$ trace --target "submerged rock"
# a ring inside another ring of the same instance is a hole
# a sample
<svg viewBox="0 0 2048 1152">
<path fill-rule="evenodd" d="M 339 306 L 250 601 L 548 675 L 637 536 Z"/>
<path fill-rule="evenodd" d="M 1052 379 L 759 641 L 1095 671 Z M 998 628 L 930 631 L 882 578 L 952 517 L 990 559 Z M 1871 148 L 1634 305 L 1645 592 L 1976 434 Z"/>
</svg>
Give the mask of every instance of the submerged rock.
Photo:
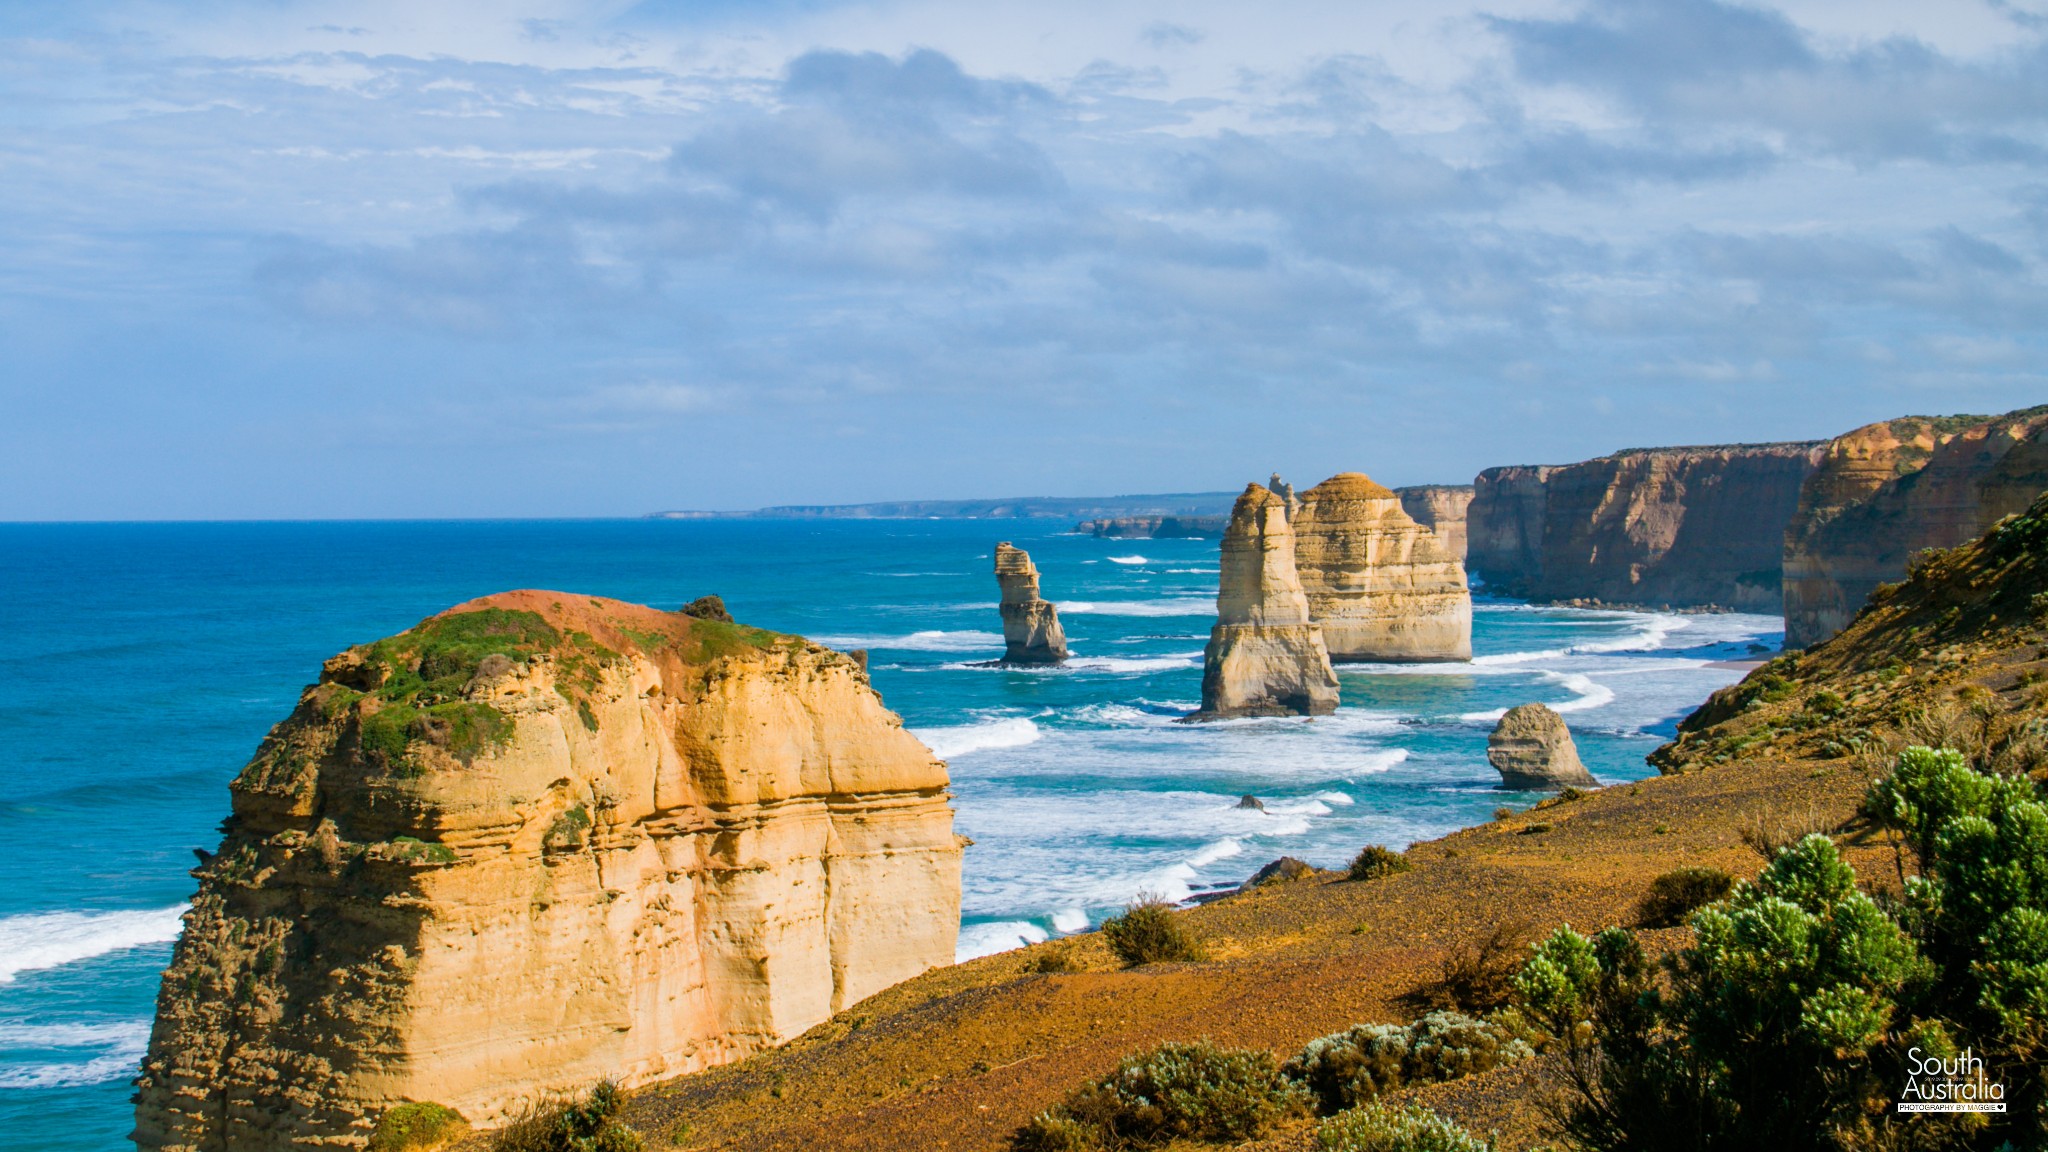
<svg viewBox="0 0 2048 1152">
<path fill-rule="evenodd" d="M 1238 498 L 1221 547 L 1218 617 L 1205 652 L 1201 709 L 1186 719 L 1197 721 L 1250 716 L 1320 715 L 1335 712 L 1339 689 L 1319 627 L 1312 622 L 1295 565 L 1294 540 L 1283 498 L 1264 486 L 1251 483 Z"/>
<path fill-rule="evenodd" d="M 1395 493 L 1357 472 L 1337 474 L 1303 493 L 1292 522 L 1296 565 L 1312 618 L 1320 627 L 1332 661 L 1461 661 L 1471 659 L 1471 601 L 1462 564 L 1437 535 L 1408 517 Z"/>
<path fill-rule="evenodd" d="M 1025 551 L 1005 542 L 997 544 L 994 556 L 994 569 L 1001 591 L 1000 613 L 1002 618 L 1005 643 L 1004 663 L 1035 665 L 1056 664 L 1065 660 L 1069 654 L 1055 606 L 1040 597 L 1038 571 Z"/>
<path fill-rule="evenodd" d="M 1265 811 L 1264 802 L 1254 795 L 1245 794 L 1235 806 L 1238 810 L 1252 810 Z"/>
<path fill-rule="evenodd" d="M 1488 741 L 1488 761 L 1502 775 L 1501 787 L 1517 790 L 1555 790 L 1567 787 L 1595 788 L 1599 786 L 1580 760 L 1567 726 L 1559 714 L 1542 703 L 1530 703 L 1510 709 L 1498 723 Z"/>
<path fill-rule="evenodd" d="M 525 590 L 471 602 L 334 659 L 235 780 L 221 848 L 194 871 L 200 885 L 160 990 L 154 1029 L 138 1083 L 135 1139 L 140 1148 L 246 1152 L 360 1145 L 383 1110 L 404 1101 L 437 1101 L 488 1127 L 530 1104 L 610 1079 L 629 1086 L 729 1062 L 792 1038 L 858 1000 L 953 958 L 961 888 L 945 767 L 889 713 L 853 660 L 795 637 L 609 600 Z"/>
</svg>

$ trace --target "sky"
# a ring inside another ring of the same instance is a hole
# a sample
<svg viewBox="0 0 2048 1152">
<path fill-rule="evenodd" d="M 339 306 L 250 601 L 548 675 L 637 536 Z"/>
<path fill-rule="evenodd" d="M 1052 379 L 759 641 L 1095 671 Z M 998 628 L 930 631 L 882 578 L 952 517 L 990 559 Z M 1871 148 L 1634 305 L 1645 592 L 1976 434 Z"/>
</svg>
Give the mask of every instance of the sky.
<svg viewBox="0 0 2048 1152">
<path fill-rule="evenodd" d="M 1821 438 L 1902 413 L 1999 412 L 2048 398 L 2048 0 L 1802 0 L 1769 7 L 1688 0 L 1180 3 L 912 0 L 217 0 L 207 3 L 10 0 L 0 7 L 0 519 L 632 516 L 658 510 L 926 498 L 1230 490 L 1278 468 L 1299 484 L 1355 469 L 1388 483 L 1465 482 L 1488 465 L 1566 462 L 1630 446 Z"/>
</svg>

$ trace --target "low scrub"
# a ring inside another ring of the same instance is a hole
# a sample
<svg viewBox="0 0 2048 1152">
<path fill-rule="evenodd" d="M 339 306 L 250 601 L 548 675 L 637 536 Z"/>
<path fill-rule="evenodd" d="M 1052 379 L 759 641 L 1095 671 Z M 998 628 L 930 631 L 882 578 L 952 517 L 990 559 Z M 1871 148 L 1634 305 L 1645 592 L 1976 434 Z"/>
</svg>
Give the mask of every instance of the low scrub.
<svg viewBox="0 0 2048 1152">
<path fill-rule="evenodd" d="M 1205 957 L 1198 942 L 1185 930 L 1171 905 L 1157 899 L 1141 901 L 1128 907 L 1123 913 L 1104 921 L 1102 932 L 1111 951 L 1128 966 L 1135 966 L 1164 961 L 1197 961 Z"/>
<path fill-rule="evenodd" d="M 387 1111 L 379 1118 L 367 1146 L 367 1152 L 427 1152 L 452 1144 L 468 1134 L 470 1129 L 464 1117 L 456 1110 L 433 1102 L 419 1102 L 399 1105 Z"/>
<path fill-rule="evenodd" d="M 1418 1104 L 1398 1108 L 1376 1102 L 1325 1120 L 1316 1131 L 1317 1146 L 1327 1152 L 1493 1152 L 1493 1142 L 1480 1138 L 1446 1118 Z"/>
<path fill-rule="evenodd" d="M 623 1103 L 623 1095 L 615 1085 L 600 1082 L 586 1097 L 534 1109 L 493 1135 L 490 1152 L 642 1152 L 644 1145 L 640 1136 L 615 1117 Z"/>
<path fill-rule="evenodd" d="M 1355 881 L 1364 881 L 1409 871 L 1412 866 L 1403 854 L 1378 845 L 1368 845 L 1361 850 L 1348 866 L 1348 878 Z"/>
<path fill-rule="evenodd" d="M 1728 895 L 1735 882 L 1731 875 L 1719 869 L 1707 867 L 1686 867 L 1663 873 L 1655 878 L 1637 907 L 1637 925 L 1646 928 L 1666 928 L 1680 926 L 1691 913 Z"/>
<path fill-rule="evenodd" d="M 1514 999 L 1514 980 L 1525 957 L 1531 927 L 1524 921 L 1499 924 L 1484 938 L 1455 947 L 1441 964 L 1438 979 L 1421 987 L 1408 999 L 1419 1008 L 1447 1009 L 1470 1014 L 1489 1013 L 1507 1005 Z"/>
<path fill-rule="evenodd" d="M 1432 1012 L 1408 1025 L 1364 1024 L 1310 1042 L 1303 1051 L 1283 1066 L 1283 1073 L 1313 1095 L 1321 1112 L 1332 1113 L 1348 1110 L 1404 1085 L 1451 1080 L 1523 1060 L 1533 1054 L 1531 1048 L 1499 1024 L 1451 1012 Z"/>
<path fill-rule="evenodd" d="M 1080 1089 L 1063 1103 L 1034 1118 L 1012 1140 L 1017 1152 L 1080 1152 L 1084 1150 L 1156 1147 L 1177 1140 L 1233 1142 L 1256 1138 L 1269 1124 L 1306 1106 L 1303 1095 L 1281 1073 L 1272 1056 L 1264 1051 L 1226 1048 L 1204 1041 L 1165 1044 L 1154 1050 L 1126 1057 L 1110 1074 Z"/>
</svg>

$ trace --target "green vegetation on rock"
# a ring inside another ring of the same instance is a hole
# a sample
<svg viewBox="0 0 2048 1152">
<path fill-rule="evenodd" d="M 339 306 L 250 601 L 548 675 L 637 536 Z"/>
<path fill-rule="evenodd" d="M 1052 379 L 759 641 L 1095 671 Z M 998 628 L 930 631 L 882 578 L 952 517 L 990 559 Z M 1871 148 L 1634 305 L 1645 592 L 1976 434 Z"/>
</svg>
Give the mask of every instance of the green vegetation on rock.
<svg viewBox="0 0 2048 1152">
<path fill-rule="evenodd" d="M 427 1152 L 453 1143 L 470 1132 L 468 1122 L 454 1109 L 432 1102 L 401 1104 L 386 1111 L 378 1120 L 366 1148 L 368 1152 Z"/>
</svg>

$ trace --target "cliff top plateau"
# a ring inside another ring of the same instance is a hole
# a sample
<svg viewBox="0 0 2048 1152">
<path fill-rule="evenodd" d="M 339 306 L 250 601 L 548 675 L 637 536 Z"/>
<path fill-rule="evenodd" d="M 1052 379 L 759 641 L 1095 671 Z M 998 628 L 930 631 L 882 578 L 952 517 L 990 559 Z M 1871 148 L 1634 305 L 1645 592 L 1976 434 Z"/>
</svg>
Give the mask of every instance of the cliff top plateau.
<svg viewBox="0 0 2048 1152">
<path fill-rule="evenodd" d="M 193 871 L 200 884 L 163 984 L 137 1096 L 137 1145 L 180 1152 L 261 1152 L 361 1145 L 385 1111 L 401 1101 L 437 1102 L 486 1127 L 604 1078 L 631 1086 L 716 1065 L 783 1042 L 883 987 L 951 961 L 958 921 L 960 847 L 952 834 L 946 770 L 885 708 L 856 660 L 791 636 L 728 622 L 707 598 L 678 613 L 570 593 L 524 590 L 469 601 L 396 636 L 339 653 L 233 782 L 221 847 Z"/>
<path fill-rule="evenodd" d="M 1448 972 L 1486 973 L 1529 954 L 1523 944 L 1567 923 L 1586 929 L 1639 923 L 1653 881 L 1682 869 L 1756 878 L 1767 850 L 1824 831 L 1866 886 L 1898 894 L 1898 842 L 1855 822 L 1871 780 L 1904 743 L 1943 740 L 2039 775 L 2041 748 L 2022 737 L 2043 715 L 2047 633 L 2034 605 L 2048 594 L 2048 501 L 1992 539 L 1929 559 L 1828 645 L 1759 668 L 1686 721 L 1682 739 L 1659 753 L 1667 774 L 1574 795 L 1406 850 L 1397 867 L 1358 881 L 1332 872 L 1265 886 L 1174 915 L 1205 959 L 1125 966 L 1098 932 L 1049 942 L 930 973 L 856 1005 L 787 1047 L 635 1094 L 625 1114 L 639 1129 L 705 1152 L 932 1150 L 998 1152 L 1033 1117 L 1114 1068 L 1119 1060 L 1167 1041 L 1211 1040 L 1291 1058 L 1310 1040 L 1365 1022 L 1409 1022 L 1427 1006 L 1455 1002 Z M 1386 1093 L 1392 1104 L 1423 1104 L 1478 1132 L 1496 1131 L 1502 1152 L 1557 1145 L 1546 1107 L 1564 1085 L 1562 1059 L 1548 1055 L 1441 1083 L 1412 1084 Z M 1258 1152 L 1308 1152 L 1319 1147 L 1312 1118 L 1283 1118 L 1228 1146 Z M 1652 957 L 1693 944 L 1690 929 L 1641 927 L 1633 935 Z"/>
</svg>

